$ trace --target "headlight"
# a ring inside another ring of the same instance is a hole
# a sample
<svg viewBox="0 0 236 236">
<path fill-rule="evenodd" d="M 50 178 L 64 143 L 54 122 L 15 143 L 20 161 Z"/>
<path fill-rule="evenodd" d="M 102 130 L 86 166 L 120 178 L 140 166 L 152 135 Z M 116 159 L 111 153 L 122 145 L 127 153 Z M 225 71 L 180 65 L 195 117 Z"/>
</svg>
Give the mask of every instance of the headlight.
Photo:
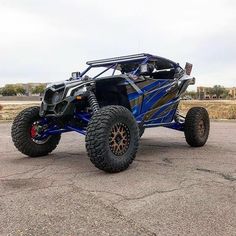
<svg viewBox="0 0 236 236">
<path fill-rule="evenodd" d="M 61 92 L 55 92 L 52 97 L 52 103 L 54 104 L 59 102 L 60 101 L 61 101 L 63 93 L 63 91 Z"/>
<path fill-rule="evenodd" d="M 87 90 L 86 86 L 81 87 L 75 88 L 70 88 L 67 93 L 66 97 L 72 96 L 76 96 L 84 94 Z"/>
<path fill-rule="evenodd" d="M 84 87 L 81 87 L 76 90 L 75 89 L 74 96 L 76 96 L 81 95 L 85 93 L 87 90 L 86 86 L 82 86 Z"/>
</svg>

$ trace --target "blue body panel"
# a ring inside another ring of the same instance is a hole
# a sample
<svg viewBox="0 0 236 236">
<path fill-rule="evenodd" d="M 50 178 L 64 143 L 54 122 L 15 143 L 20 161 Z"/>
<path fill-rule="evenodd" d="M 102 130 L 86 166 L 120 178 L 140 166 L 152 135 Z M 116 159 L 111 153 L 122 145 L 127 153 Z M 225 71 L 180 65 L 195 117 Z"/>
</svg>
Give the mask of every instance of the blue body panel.
<svg viewBox="0 0 236 236">
<path fill-rule="evenodd" d="M 172 121 L 178 105 L 179 101 L 177 84 L 172 80 L 157 80 L 142 88 L 141 87 L 142 94 L 135 92 L 129 94 L 128 96 L 129 100 L 133 101 L 137 100 L 141 100 L 143 102 L 138 103 L 132 107 L 132 112 L 136 119 L 138 123 L 142 122 L 144 124 L 150 124 L 167 123 Z M 171 89 L 173 91 L 171 94 Z"/>
</svg>

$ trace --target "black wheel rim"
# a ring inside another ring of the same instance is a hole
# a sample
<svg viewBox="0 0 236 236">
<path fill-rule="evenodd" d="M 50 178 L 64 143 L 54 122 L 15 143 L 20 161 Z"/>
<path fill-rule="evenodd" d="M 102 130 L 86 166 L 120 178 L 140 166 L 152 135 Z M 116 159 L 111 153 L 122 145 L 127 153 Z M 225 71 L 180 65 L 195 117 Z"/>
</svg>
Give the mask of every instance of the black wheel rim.
<svg viewBox="0 0 236 236">
<path fill-rule="evenodd" d="M 125 153 L 126 153 L 129 147 L 130 141 L 130 132 L 128 126 L 123 123 L 115 123 L 111 128 L 111 130 L 109 140 L 109 146 L 112 153 L 117 156 L 121 156 Z"/>
</svg>

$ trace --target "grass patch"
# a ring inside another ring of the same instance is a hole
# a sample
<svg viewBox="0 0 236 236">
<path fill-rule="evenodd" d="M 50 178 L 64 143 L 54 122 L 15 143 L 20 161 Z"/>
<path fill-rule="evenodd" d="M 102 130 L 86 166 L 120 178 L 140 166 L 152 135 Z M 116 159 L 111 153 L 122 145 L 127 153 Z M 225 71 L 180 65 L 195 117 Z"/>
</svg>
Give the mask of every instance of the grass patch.
<svg viewBox="0 0 236 236">
<path fill-rule="evenodd" d="M 216 100 L 207 101 L 203 100 L 205 101 L 192 100 L 188 101 L 183 100 L 185 101 L 181 101 L 179 107 L 182 114 L 186 115 L 187 111 L 192 107 L 200 106 L 206 108 L 208 112 L 211 119 L 236 119 L 236 101 L 234 100 L 220 100 L 214 101 Z"/>
<path fill-rule="evenodd" d="M 20 111 L 24 110 L 24 109 L 32 106 L 39 105 L 38 103 L 32 104 L 32 103 L 30 104 L 0 104 L 0 120 L 13 120 Z"/>
</svg>

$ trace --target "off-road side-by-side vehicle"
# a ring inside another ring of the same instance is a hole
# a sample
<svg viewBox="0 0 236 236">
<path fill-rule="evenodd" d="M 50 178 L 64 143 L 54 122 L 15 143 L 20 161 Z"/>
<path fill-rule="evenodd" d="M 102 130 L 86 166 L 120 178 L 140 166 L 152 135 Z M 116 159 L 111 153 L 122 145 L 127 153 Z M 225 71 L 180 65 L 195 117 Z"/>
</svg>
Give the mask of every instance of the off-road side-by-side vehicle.
<svg viewBox="0 0 236 236">
<path fill-rule="evenodd" d="M 195 78 L 190 75 L 192 68 L 191 63 L 186 63 L 185 69 L 181 68 L 178 63 L 161 57 L 148 54 L 131 55 L 87 62 L 88 68 L 82 72 L 73 72 L 71 78 L 65 81 L 48 85 L 40 107 L 30 107 L 19 113 L 12 124 L 12 139 L 17 149 L 24 154 L 33 157 L 37 157 L 46 155 L 54 150 L 58 144 L 62 133 L 73 131 L 85 135 L 87 153 L 93 163 L 97 168 L 109 172 L 118 172 L 126 169 L 135 158 L 138 147 L 139 140 L 146 128 L 156 127 L 160 126 L 177 130 L 184 132 L 187 143 L 193 147 L 200 147 L 206 143 L 209 132 L 209 117 L 207 111 L 201 107 L 190 108 L 185 118 L 179 114 L 178 105 L 182 96 L 189 85 L 195 83 Z"/>
</svg>

